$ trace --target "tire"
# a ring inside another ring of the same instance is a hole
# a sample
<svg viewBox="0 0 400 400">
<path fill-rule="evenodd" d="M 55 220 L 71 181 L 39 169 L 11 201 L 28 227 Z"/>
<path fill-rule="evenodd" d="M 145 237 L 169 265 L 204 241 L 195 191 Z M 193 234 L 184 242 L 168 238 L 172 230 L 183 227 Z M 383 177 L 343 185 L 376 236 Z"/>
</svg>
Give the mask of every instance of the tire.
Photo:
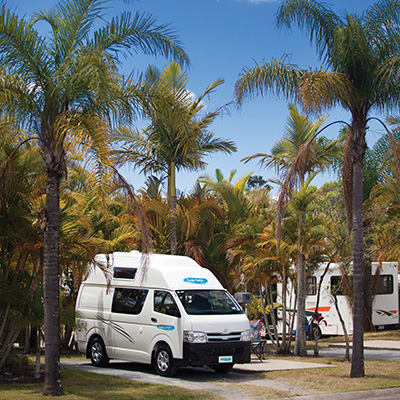
<svg viewBox="0 0 400 400">
<path fill-rule="evenodd" d="M 97 337 L 91 342 L 89 352 L 92 365 L 96 366 L 97 367 L 106 367 L 108 364 L 110 359 L 108 357 L 104 343 L 101 338 Z"/>
<path fill-rule="evenodd" d="M 222 365 L 214 366 L 212 367 L 216 373 L 224 374 L 229 373 L 232 369 L 234 365 L 235 364 L 224 364 L 226 365 Z"/>
<path fill-rule="evenodd" d="M 311 340 L 315 340 L 315 338 L 318 338 L 318 340 L 322 338 L 322 333 L 320 328 L 316 325 L 311 325 L 310 328 L 310 338 Z"/>
<path fill-rule="evenodd" d="M 175 366 L 174 362 L 170 348 L 166 345 L 162 345 L 157 348 L 155 353 L 154 362 L 155 369 L 157 373 L 162 376 L 174 376 L 176 373 L 178 368 Z"/>
</svg>

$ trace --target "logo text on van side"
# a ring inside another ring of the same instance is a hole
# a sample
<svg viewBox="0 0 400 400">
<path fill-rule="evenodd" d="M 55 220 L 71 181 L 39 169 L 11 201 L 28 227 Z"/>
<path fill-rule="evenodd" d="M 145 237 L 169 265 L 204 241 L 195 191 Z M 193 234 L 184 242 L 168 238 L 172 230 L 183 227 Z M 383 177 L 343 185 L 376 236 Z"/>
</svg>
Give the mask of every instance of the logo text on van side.
<svg viewBox="0 0 400 400">
<path fill-rule="evenodd" d="M 209 281 L 208 280 L 204 278 L 199 278 L 189 277 L 182 280 L 185 282 L 195 284 L 205 284 Z"/>
<path fill-rule="evenodd" d="M 168 331 L 174 330 L 176 328 L 172 325 L 157 325 L 157 328 L 160 329 Z"/>
</svg>

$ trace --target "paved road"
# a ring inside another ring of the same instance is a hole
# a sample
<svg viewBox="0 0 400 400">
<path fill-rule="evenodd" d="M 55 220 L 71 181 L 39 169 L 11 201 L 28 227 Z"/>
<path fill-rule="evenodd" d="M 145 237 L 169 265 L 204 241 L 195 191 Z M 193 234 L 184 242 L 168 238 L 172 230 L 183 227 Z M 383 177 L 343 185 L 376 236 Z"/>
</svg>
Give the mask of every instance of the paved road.
<svg viewBox="0 0 400 400">
<path fill-rule="evenodd" d="M 389 360 L 400 361 L 400 351 L 386 350 L 374 350 L 364 349 L 364 359 L 380 359 Z M 328 348 L 326 349 L 320 349 L 319 356 L 324 357 L 338 357 L 342 358 L 345 354 L 345 349 L 339 348 Z M 314 354 L 313 350 L 308 350 L 308 355 L 312 355 Z M 351 355 L 351 348 L 350 350 L 350 357 Z"/>
<path fill-rule="evenodd" d="M 374 340 L 364 341 L 364 355 L 365 359 L 378 359 L 400 361 L 400 341 L 390 341 Z M 326 349 L 320 349 L 319 355 L 322 357 L 344 357 L 345 353 L 345 348 L 344 344 L 333 344 L 335 345 L 330 345 L 330 347 Z M 313 355 L 313 350 L 309 350 L 308 353 L 309 355 Z M 351 355 L 351 348 L 350 350 L 350 357 Z"/>
</svg>

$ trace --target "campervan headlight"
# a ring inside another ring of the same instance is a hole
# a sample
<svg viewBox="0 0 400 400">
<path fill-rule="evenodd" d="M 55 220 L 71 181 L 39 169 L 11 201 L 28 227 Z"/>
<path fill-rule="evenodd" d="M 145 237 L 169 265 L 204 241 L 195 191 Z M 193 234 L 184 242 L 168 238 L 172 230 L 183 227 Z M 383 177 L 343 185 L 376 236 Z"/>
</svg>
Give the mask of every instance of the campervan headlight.
<svg viewBox="0 0 400 400">
<path fill-rule="evenodd" d="M 249 330 L 242 331 L 241 334 L 241 341 L 251 341 L 251 329 L 247 329 Z"/>
<path fill-rule="evenodd" d="M 206 343 L 207 341 L 207 337 L 206 333 L 202 332 L 190 331 L 184 331 L 184 341 L 190 343 Z"/>
</svg>

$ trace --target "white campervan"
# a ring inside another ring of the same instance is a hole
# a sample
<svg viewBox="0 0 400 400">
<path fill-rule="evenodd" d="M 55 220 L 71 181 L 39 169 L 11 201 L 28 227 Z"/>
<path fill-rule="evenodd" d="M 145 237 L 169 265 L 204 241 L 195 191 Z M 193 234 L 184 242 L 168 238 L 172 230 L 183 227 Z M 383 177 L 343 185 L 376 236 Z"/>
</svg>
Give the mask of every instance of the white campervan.
<svg viewBox="0 0 400 400">
<path fill-rule="evenodd" d="M 218 372 L 229 372 L 235 363 L 243 363 L 250 362 L 250 329 L 249 322 L 244 312 L 232 296 L 224 289 L 214 275 L 207 269 L 201 267 L 190 257 L 150 254 L 147 269 L 141 266 L 141 253 L 135 251 L 128 253 L 116 253 L 109 255 L 99 255 L 95 257 L 95 264 L 80 288 L 76 302 L 77 320 L 77 327 L 76 337 L 79 350 L 87 355 L 95 366 L 106 366 L 110 358 L 133 361 L 139 363 L 154 364 L 156 371 L 161 375 L 170 376 L 174 374 L 179 366 L 209 366 Z M 96 264 L 107 265 L 111 275 L 107 281 L 104 273 Z"/>
<path fill-rule="evenodd" d="M 379 273 L 379 278 L 377 281 L 376 293 L 373 299 L 372 322 L 376 327 L 392 327 L 399 326 L 399 310 L 400 304 L 398 274 L 398 266 L 397 262 L 382 262 L 384 263 L 373 262 L 371 266 L 371 270 L 373 274 Z M 322 323 L 319 326 L 319 335 L 343 335 L 344 333 L 337 311 L 334 305 L 332 294 L 333 289 L 338 285 L 341 280 L 341 270 L 339 264 L 331 264 L 322 281 L 320 300 L 318 310 L 323 317 L 326 324 Z M 317 300 L 317 287 L 321 277 L 325 273 L 326 264 L 322 264 L 314 271 L 313 275 L 307 277 L 306 316 L 309 317 L 315 312 Z M 348 334 L 353 334 L 353 319 L 351 307 L 349 305 L 347 297 L 340 292 L 337 296 L 338 306 L 343 319 Z M 289 299 L 289 312 L 293 314 L 294 304 L 294 296 L 291 292 L 292 288 L 288 284 L 287 295 L 287 299 Z M 278 301 L 282 301 L 282 284 L 277 284 Z M 282 331 L 281 323 L 278 329 Z"/>
</svg>

